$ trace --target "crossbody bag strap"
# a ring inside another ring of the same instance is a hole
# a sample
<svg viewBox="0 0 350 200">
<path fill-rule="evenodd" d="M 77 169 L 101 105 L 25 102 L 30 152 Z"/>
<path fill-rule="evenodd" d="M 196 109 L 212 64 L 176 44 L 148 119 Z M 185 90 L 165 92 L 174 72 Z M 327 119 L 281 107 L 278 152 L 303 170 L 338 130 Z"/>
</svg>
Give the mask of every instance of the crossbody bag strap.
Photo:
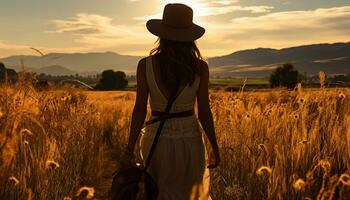
<svg viewBox="0 0 350 200">
<path fill-rule="evenodd" d="M 165 113 L 165 117 L 163 117 L 160 121 L 156 134 L 152 143 L 151 148 L 147 157 L 146 164 L 145 162 L 144 170 L 146 171 L 150 163 L 151 159 L 153 155 L 157 144 L 163 127 L 167 119 L 166 115 L 169 114 L 171 108 L 173 104 L 176 99 L 178 90 L 178 87 L 175 87 L 174 91 L 172 92 L 170 97 L 169 98 L 166 108 L 164 112 Z"/>
</svg>

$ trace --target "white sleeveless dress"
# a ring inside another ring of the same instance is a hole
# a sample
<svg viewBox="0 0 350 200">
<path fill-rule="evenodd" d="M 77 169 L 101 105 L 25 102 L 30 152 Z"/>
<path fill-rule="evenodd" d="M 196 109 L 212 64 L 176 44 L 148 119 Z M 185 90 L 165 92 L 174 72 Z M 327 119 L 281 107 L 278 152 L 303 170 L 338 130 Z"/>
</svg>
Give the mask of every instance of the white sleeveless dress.
<svg viewBox="0 0 350 200">
<path fill-rule="evenodd" d="M 205 149 L 199 124 L 195 115 L 188 117 L 167 119 L 162 130 L 160 138 L 150 163 L 148 171 L 157 183 L 159 190 L 158 200 L 207 200 L 211 199 L 209 195 L 209 171 L 206 166 L 206 158 Z M 167 100 L 158 87 L 155 80 L 152 64 L 152 56 L 146 57 L 146 72 L 147 82 L 150 93 L 150 105 L 152 110 L 157 111 L 164 111 L 167 104 Z M 175 112 L 179 112 L 193 109 L 195 104 L 196 96 L 200 81 L 200 77 L 197 75 L 195 81 L 191 87 L 188 85 L 182 90 L 173 104 L 170 113 Z M 154 137 L 159 124 L 159 122 L 146 126 L 143 130 L 140 146 L 142 159 L 145 161 L 149 152 Z"/>
</svg>

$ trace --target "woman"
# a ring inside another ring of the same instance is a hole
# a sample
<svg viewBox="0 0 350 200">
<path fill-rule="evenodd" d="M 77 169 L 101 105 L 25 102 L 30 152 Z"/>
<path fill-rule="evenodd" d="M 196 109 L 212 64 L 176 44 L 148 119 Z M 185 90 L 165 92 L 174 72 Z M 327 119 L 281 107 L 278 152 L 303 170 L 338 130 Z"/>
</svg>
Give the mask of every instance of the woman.
<svg viewBox="0 0 350 200">
<path fill-rule="evenodd" d="M 133 111 L 129 141 L 121 161 L 121 167 L 126 168 L 134 162 L 134 148 L 146 117 L 148 96 L 150 94 L 150 103 L 152 111 L 152 120 L 160 116 L 164 111 L 172 91 L 178 88 L 177 97 L 171 108 L 169 113 L 188 113 L 167 119 L 161 133 L 160 138 L 152 157 L 147 171 L 157 183 L 159 190 L 158 200 L 210 199 L 208 192 L 209 180 L 208 168 L 214 168 L 218 166 L 220 161 L 219 152 L 214 129 L 212 116 L 209 105 L 208 88 L 209 71 L 207 63 L 203 61 L 200 53 L 194 41 L 202 36 L 205 32 L 204 28 L 196 25 L 192 22 L 193 12 L 191 8 L 183 4 L 169 4 L 165 7 L 162 20 L 153 19 L 147 22 L 147 28 L 153 34 L 159 37 L 157 47 L 151 51 L 150 56 L 139 61 L 137 72 L 137 89 L 136 102 Z M 141 142 L 141 154 L 145 161 L 150 150 L 159 122 L 146 126 Z M 212 147 L 209 156 L 209 165 L 205 167 L 205 149 L 197 118 L 192 114 L 196 98 L 198 107 L 198 117 Z"/>
</svg>

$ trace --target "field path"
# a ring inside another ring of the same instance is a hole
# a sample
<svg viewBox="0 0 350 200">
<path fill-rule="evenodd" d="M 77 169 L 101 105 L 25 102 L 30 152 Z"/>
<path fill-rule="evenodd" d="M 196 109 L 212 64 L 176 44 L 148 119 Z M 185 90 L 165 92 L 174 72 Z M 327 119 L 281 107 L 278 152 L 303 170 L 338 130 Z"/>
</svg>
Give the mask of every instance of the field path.
<svg viewBox="0 0 350 200">
<path fill-rule="evenodd" d="M 112 182 L 113 174 L 116 170 L 118 165 L 118 163 L 113 153 L 114 148 L 109 148 L 111 149 L 107 149 L 104 156 L 104 164 L 102 176 L 97 182 L 95 188 L 96 193 L 95 196 L 96 199 L 100 199 L 103 200 L 108 199 L 109 190 L 110 190 Z"/>
</svg>

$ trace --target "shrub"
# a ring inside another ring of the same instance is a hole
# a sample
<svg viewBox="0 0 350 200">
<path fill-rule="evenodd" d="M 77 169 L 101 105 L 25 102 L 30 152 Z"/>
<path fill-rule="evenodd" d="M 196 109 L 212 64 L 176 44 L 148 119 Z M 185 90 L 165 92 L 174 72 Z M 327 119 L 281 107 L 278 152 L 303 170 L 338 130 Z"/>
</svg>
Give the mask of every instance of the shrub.
<svg viewBox="0 0 350 200">
<path fill-rule="evenodd" d="M 104 70 L 102 74 L 102 78 L 101 78 L 99 83 L 96 85 L 95 89 L 100 90 L 115 90 L 125 88 L 128 84 L 128 80 L 126 79 L 126 75 L 125 73 L 121 71 L 117 71 L 115 72 L 112 70 Z"/>
<path fill-rule="evenodd" d="M 271 85 L 271 87 L 281 87 L 281 86 L 285 87 L 292 88 L 296 86 L 296 84 L 302 80 L 301 74 L 296 70 L 295 70 L 293 65 L 289 63 L 287 63 L 282 66 L 277 68 L 276 68 L 270 76 L 270 80 L 269 81 Z"/>
</svg>

